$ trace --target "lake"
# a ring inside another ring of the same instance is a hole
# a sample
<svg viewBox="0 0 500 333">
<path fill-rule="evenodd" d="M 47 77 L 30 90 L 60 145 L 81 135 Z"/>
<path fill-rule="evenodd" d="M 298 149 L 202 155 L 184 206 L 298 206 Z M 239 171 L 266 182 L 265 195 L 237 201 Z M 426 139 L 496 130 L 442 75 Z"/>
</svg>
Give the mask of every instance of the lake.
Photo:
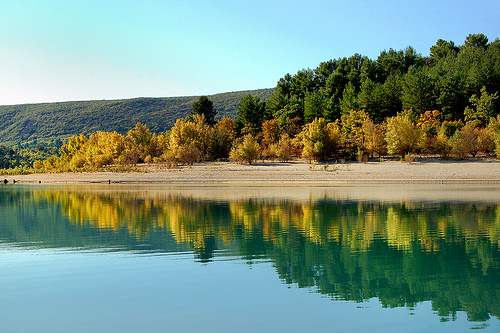
<svg viewBox="0 0 500 333">
<path fill-rule="evenodd" d="M 270 185 L 192 185 L 183 186 L 137 185 L 54 186 L 0 185 L 0 323 L 2 332 L 364 332 L 444 332 L 477 329 L 500 332 L 500 187 L 496 185 L 374 185 L 370 186 Z"/>
</svg>

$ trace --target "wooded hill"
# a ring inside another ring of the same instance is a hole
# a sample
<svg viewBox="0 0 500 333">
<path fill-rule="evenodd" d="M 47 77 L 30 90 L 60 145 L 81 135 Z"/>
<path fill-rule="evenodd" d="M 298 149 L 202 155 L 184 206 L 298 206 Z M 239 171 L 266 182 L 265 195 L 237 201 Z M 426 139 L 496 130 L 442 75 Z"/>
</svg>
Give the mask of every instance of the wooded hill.
<svg viewBox="0 0 500 333">
<path fill-rule="evenodd" d="M 117 100 L 82 101 L 0 106 L 0 144 L 7 145 L 12 145 L 43 142 L 48 143 L 66 139 L 74 135 L 83 134 L 87 135 L 97 131 L 115 131 L 124 134 L 135 126 L 137 122 L 147 125 L 152 132 L 159 133 L 171 128 L 177 119 L 185 117 L 191 113 L 193 104 L 200 96 L 190 96 L 188 97 L 158 98 L 140 98 Z M 250 94 L 266 100 L 274 89 L 260 89 L 262 90 L 243 91 L 223 93 L 209 96 L 218 112 L 216 119 L 227 117 L 236 118 L 238 105 L 243 97 Z"/>
</svg>

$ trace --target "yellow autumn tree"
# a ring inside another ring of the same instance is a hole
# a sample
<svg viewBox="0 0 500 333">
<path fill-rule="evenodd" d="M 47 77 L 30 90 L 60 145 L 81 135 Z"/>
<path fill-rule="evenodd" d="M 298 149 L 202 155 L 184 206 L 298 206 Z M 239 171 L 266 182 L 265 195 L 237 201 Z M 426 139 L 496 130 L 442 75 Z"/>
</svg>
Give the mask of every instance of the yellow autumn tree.
<svg viewBox="0 0 500 333">
<path fill-rule="evenodd" d="M 258 158 L 259 154 L 260 146 L 254 136 L 249 133 L 244 136 L 241 140 L 236 141 L 231 150 L 229 156 L 231 159 L 242 162 L 246 162 L 250 164 Z"/>
<path fill-rule="evenodd" d="M 135 125 L 135 129 L 131 130 L 127 133 L 126 139 L 127 143 L 127 148 L 122 158 L 122 162 L 134 164 L 138 162 L 144 162 L 146 158 L 150 159 L 153 154 L 152 147 L 153 135 L 150 131 L 147 126 L 139 122 Z"/>
<path fill-rule="evenodd" d="M 228 158 L 231 148 L 236 136 L 236 125 L 235 121 L 227 117 L 223 117 L 213 126 L 212 136 L 209 149 L 209 158 Z"/>
<path fill-rule="evenodd" d="M 412 122 L 410 112 L 403 112 L 397 114 L 399 115 L 387 118 L 387 124 L 386 137 L 388 153 L 392 155 L 399 155 L 404 158 L 406 154 L 411 154 L 423 147 L 426 138 L 424 132 L 420 129 Z"/>
<path fill-rule="evenodd" d="M 90 135 L 88 140 L 82 148 L 82 153 L 85 159 L 85 164 L 91 166 L 99 168 L 100 167 L 111 164 L 117 161 L 120 155 L 125 151 L 126 147 L 125 137 L 117 132 L 105 132 L 99 131 Z"/>
<path fill-rule="evenodd" d="M 181 163 L 193 164 L 207 157 L 208 155 L 213 135 L 213 128 L 208 125 L 203 114 L 196 114 L 186 119 L 178 119 L 175 124 L 170 133 L 169 141 L 171 150 L 176 159 Z"/>
<path fill-rule="evenodd" d="M 370 118 L 365 119 L 362 125 L 362 131 L 363 139 L 360 151 L 361 151 L 371 157 L 375 154 L 381 156 L 387 153 L 387 144 L 385 138 L 385 124 L 375 124 Z M 360 157 L 358 155 L 358 160 Z"/>
<path fill-rule="evenodd" d="M 317 160 L 317 161 L 332 157 L 338 152 L 341 140 L 341 134 L 340 129 L 337 123 L 327 123 L 324 118 L 317 118 L 305 125 L 302 130 L 298 135 L 303 146 L 302 157 L 303 157 L 309 160 Z"/>
</svg>

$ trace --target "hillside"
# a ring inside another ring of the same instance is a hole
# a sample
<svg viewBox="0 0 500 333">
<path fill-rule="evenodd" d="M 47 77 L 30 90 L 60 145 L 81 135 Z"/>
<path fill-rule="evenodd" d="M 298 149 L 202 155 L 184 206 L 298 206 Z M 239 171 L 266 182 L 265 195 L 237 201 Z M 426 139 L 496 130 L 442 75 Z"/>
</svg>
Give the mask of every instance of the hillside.
<svg viewBox="0 0 500 333">
<path fill-rule="evenodd" d="M 63 140 L 73 135 L 82 133 L 87 134 L 99 131 L 116 131 L 123 134 L 134 127 L 137 122 L 145 124 L 154 132 L 158 133 L 170 129 L 178 118 L 183 118 L 191 113 L 193 104 L 200 96 L 191 96 L 187 97 L 157 98 L 140 98 L 117 100 L 83 101 L 0 106 L 0 144 L 13 145 L 20 143 L 39 142 L 49 142 L 59 139 Z M 243 96 L 250 94 L 258 96 L 262 99 L 267 99 L 274 89 L 261 89 L 263 90 L 243 91 L 224 93 L 208 96 L 214 103 L 214 106 L 218 112 L 216 119 L 225 116 L 235 118 L 237 114 L 237 108 Z"/>
</svg>

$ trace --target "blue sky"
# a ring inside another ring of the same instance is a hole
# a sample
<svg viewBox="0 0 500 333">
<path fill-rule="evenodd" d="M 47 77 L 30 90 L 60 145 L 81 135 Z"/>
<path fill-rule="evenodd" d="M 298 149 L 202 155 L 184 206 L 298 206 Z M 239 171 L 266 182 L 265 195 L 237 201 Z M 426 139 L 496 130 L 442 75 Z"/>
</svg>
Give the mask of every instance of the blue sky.
<svg viewBox="0 0 500 333">
<path fill-rule="evenodd" d="M 0 105 L 81 100 L 208 95 L 223 92 L 275 87 L 277 81 L 287 73 L 293 74 L 304 68 L 314 69 L 320 62 L 350 56 L 357 53 L 376 59 L 382 50 L 391 48 L 399 50 L 411 45 L 422 55 L 429 55 L 429 49 L 440 38 L 453 41 L 460 46 L 469 33 L 484 33 L 491 41 L 500 36 L 500 0 L 463 1 L 392 0 L 334 1 L 276 1 L 270 0 L 232 1 L 86 0 L 1 0 L 0 5 Z"/>
</svg>

